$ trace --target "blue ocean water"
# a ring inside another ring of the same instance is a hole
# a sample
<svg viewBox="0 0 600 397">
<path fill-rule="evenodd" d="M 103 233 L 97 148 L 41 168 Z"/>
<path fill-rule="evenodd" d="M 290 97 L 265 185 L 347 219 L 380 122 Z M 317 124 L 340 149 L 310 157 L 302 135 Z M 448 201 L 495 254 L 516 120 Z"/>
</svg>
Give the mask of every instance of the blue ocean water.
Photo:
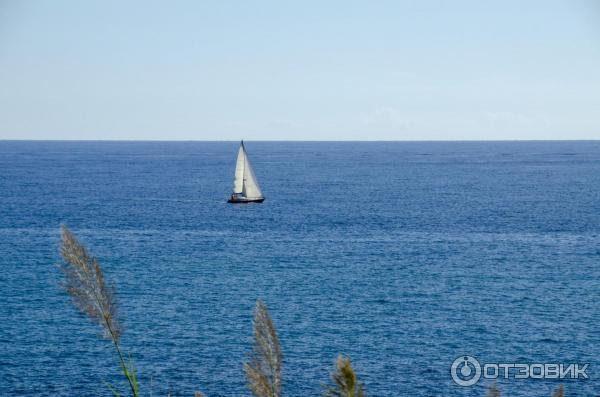
<svg viewBox="0 0 600 397">
<path fill-rule="evenodd" d="M 600 142 L 419 142 L 377 143 L 247 142 L 247 150 L 267 199 L 263 205 L 232 206 L 224 202 L 231 189 L 237 142 L 0 142 L 0 395 L 72 396 L 109 395 L 105 381 L 123 387 L 112 346 L 98 337 L 99 330 L 75 310 L 59 287 L 59 224 L 67 224 L 99 259 L 109 279 L 115 282 L 125 329 L 122 344 L 132 354 L 144 394 L 187 396 L 200 389 L 208 396 L 247 396 L 241 365 L 250 351 L 252 310 L 257 297 L 266 301 L 280 336 L 285 357 L 283 386 L 286 396 L 318 395 L 339 352 L 349 355 L 370 396 L 483 396 L 489 380 L 465 389 L 452 383 L 449 367 L 456 357 L 469 353 L 485 363 L 589 362 L 589 380 L 564 381 L 568 396 L 590 396 L 600 392 Z M 548 396 L 558 380 L 499 380 L 506 396 Z"/>
</svg>

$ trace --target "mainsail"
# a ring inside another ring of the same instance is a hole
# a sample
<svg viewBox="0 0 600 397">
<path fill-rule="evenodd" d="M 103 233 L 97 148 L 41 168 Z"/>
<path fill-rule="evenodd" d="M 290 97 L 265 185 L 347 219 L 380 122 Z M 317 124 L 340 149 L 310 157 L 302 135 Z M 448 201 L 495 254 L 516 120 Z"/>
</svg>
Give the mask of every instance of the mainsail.
<svg viewBox="0 0 600 397">
<path fill-rule="evenodd" d="M 246 159 L 245 147 L 241 143 L 238 153 L 236 164 L 234 185 L 233 192 L 235 194 L 241 194 L 243 190 L 244 171 Z"/>
<path fill-rule="evenodd" d="M 263 198 L 262 193 L 251 167 L 243 142 L 242 142 L 239 149 L 236 164 L 234 187 L 234 194 L 242 194 L 245 198 L 252 199 L 256 199 Z"/>
</svg>

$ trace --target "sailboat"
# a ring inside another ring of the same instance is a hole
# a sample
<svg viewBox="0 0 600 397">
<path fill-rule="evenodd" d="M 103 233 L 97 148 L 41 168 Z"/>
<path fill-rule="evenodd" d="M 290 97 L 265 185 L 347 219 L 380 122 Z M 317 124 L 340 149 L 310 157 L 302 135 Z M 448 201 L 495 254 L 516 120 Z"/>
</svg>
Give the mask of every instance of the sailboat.
<svg viewBox="0 0 600 397">
<path fill-rule="evenodd" d="M 262 203 L 265 199 L 261 191 L 255 176 L 253 172 L 242 139 L 238 152 L 235 171 L 235 176 L 233 192 L 227 203 Z"/>
</svg>

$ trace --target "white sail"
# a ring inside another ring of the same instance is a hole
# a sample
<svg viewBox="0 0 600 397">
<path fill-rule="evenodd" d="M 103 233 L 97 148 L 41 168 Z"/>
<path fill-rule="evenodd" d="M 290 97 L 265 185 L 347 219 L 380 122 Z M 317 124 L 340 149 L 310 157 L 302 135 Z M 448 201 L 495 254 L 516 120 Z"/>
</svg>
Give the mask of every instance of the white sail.
<svg viewBox="0 0 600 397">
<path fill-rule="evenodd" d="M 261 191 L 251 167 L 244 145 L 242 140 L 238 153 L 235 172 L 234 187 L 233 194 L 240 194 L 246 199 L 262 199 L 263 197 Z"/>
<path fill-rule="evenodd" d="M 255 176 L 253 172 L 249 161 L 242 143 L 241 148 L 244 154 L 243 181 L 243 196 L 250 199 L 261 198 L 263 197 L 259 186 Z"/>
<path fill-rule="evenodd" d="M 239 149 L 236 163 L 234 184 L 233 193 L 239 194 L 243 192 L 244 171 L 246 160 L 246 155 L 245 150 L 243 144 L 241 144 Z"/>
</svg>

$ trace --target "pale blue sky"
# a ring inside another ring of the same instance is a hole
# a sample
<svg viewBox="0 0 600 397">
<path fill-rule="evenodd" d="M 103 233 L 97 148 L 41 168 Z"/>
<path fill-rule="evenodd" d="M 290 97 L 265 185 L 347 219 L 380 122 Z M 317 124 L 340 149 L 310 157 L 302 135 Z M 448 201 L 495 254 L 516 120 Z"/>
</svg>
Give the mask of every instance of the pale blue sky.
<svg viewBox="0 0 600 397">
<path fill-rule="evenodd" d="M 200 140 L 241 139 L 374 139 L 397 140 L 462 139 L 600 139 L 600 0 L 492 1 L 164 1 L 132 1 L 0 0 L 0 139 L 181 139 Z"/>
</svg>

